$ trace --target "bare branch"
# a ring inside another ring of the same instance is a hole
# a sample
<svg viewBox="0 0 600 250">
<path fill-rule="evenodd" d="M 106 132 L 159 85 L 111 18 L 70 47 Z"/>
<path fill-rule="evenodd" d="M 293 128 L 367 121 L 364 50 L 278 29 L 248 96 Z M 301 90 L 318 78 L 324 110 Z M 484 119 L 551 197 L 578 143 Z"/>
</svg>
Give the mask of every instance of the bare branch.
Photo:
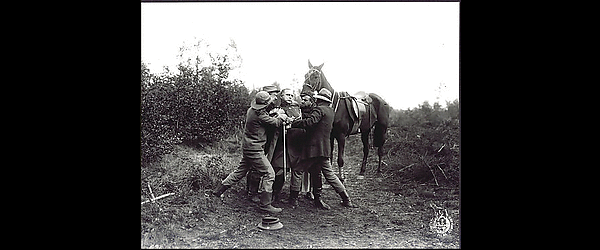
<svg viewBox="0 0 600 250">
<path fill-rule="evenodd" d="M 151 201 L 154 202 L 159 199 L 172 195 L 176 194 L 174 193 L 167 193 L 169 194 L 165 194 L 149 200 L 147 200 L 141 203 L 142 204 L 144 204 Z"/>
<path fill-rule="evenodd" d="M 399 172 L 403 171 L 403 170 L 408 168 L 416 164 L 414 163 L 411 164 L 403 168 L 398 171 Z"/>
<path fill-rule="evenodd" d="M 154 196 L 151 188 L 149 182 L 147 184 L 152 198 L 150 199 L 153 200 L 156 198 Z"/>
<path fill-rule="evenodd" d="M 439 168 L 437 169 L 441 169 L 440 170 L 443 174 L 447 181 L 448 179 L 444 171 L 440 168 L 439 164 L 437 164 L 435 165 Z"/>
<path fill-rule="evenodd" d="M 439 186 L 439 184 L 433 170 L 430 165 L 426 162 L 423 156 L 420 156 L 421 160 L 426 164 L 424 165 L 427 165 L 431 172 L 434 178 L 436 185 Z M 425 152 L 425 157 L 427 153 L 428 152 Z"/>
</svg>

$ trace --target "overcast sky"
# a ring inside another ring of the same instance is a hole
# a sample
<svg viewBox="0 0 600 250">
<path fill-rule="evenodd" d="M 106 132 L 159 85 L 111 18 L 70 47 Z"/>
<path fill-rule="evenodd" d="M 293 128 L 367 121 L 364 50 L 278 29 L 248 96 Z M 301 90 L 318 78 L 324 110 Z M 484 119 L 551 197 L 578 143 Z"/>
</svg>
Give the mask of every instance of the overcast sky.
<svg viewBox="0 0 600 250">
<path fill-rule="evenodd" d="M 294 77 L 302 82 L 308 69 L 308 59 L 315 66 L 324 63 L 323 72 L 336 91 L 347 91 L 351 93 L 362 91 L 379 94 L 395 109 L 413 108 L 427 99 L 432 105 L 437 100 L 444 106 L 446 100 L 451 101 L 459 98 L 459 3 L 393 2 L 334 3 L 314 2 L 265 2 L 255 3 L 203 2 L 199 3 L 141 3 L 141 43 L 142 61 L 148 65 L 152 73 L 161 73 L 164 65 L 175 69 L 177 52 L 180 46 L 197 38 L 205 39 L 212 44 L 225 46 L 232 38 L 236 43 L 242 62 L 241 67 L 231 75 L 243 81 L 249 88 L 269 85 L 276 81 L 285 87 L 291 84 Z"/>
</svg>

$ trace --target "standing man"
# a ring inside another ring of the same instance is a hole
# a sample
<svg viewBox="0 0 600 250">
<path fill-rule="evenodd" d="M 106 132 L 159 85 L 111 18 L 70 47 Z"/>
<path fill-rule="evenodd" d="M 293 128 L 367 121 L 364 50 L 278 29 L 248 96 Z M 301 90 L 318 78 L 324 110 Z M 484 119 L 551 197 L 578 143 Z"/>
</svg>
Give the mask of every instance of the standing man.
<svg viewBox="0 0 600 250">
<path fill-rule="evenodd" d="M 347 207 L 356 208 L 357 206 L 352 203 L 346 190 L 344 185 L 334 173 L 332 165 L 330 163 L 331 149 L 330 136 L 335 114 L 330 106 L 332 93 L 323 87 L 315 97 L 316 101 L 316 107 L 312 109 L 306 118 L 292 123 L 292 127 L 297 127 L 306 128 L 307 132 L 307 137 L 311 138 L 305 147 L 303 153 L 303 161 L 299 164 L 305 164 L 308 168 L 312 167 L 320 170 L 317 172 L 311 171 L 311 181 L 313 186 L 314 204 L 319 208 L 329 210 L 330 206 L 324 203 L 321 199 L 322 188 L 321 177 L 321 171 L 328 182 L 342 198 L 342 205 Z M 291 192 L 290 199 L 297 199 L 298 192 Z"/>
<path fill-rule="evenodd" d="M 261 174 L 256 171 L 251 169 L 248 173 L 246 177 L 248 198 L 253 202 L 257 203 L 261 200 L 258 197 L 258 192 L 261 178 Z M 272 104 L 270 104 L 271 107 L 268 112 L 270 116 L 275 117 L 279 113 L 283 112 L 279 108 L 281 101 L 277 94 L 281 91 L 280 90 L 277 84 L 273 84 L 262 87 L 262 91 L 267 92 L 270 96 L 272 100 Z M 264 147 L 265 153 L 268 159 L 270 163 L 272 160 L 275 144 L 274 140 L 278 140 L 279 132 L 279 129 L 270 126 L 266 128 L 267 141 Z M 276 175 L 275 183 L 279 179 L 283 179 L 283 176 L 277 176 L 279 172 L 275 171 Z"/>
<path fill-rule="evenodd" d="M 299 117 L 301 116 L 301 112 L 300 105 L 295 101 L 294 100 L 294 95 L 293 90 L 289 88 L 284 88 L 280 93 L 280 97 L 282 101 L 280 107 L 285 111 L 289 118 L 290 117 Z"/>
<path fill-rule="evenodd" d="M 242 144 L 243 156 L 236 170 L 230 173 L 213 192 L 213 195 L 219 196 L 234 184 L 243 178 L 251 168 L 257 171 L 261 174 L 261 184 L 259 188 L 260 196 L 259 210 L 274 213 L 282 212 L 281 208 L 272 207 L 271 202 L 273 189 L 272 188 L 275 177 L 274 171 L 270 163 L 265 154 L 264 148 L 267 140 L 266 132 L 266 128 L 271 127 L 279 127 L 290 119 L 284 114 L 280 114 L 276 117 L 269 116 L 268 112 L 273 107 L 272 103 L 273 101 L 270 95 L 264 91 L 259 91 L 256 95 L 249 108 L 246 115 L 245 136 Z"/>
<path fill-rule="evenodd" d="M 290 157 L 296 155 L 294 149 L 297 148 L 290 144 L 290 139 L 294 140 L 303 132 L 298 129 L 292 129 L 289 135 L 286 139 L 287 141 L 285 145 L 283 139 L 284 127 L 278 129 L 275 133 L 276 141 L 274 148 L 271 146 L 267 154 L 272 157 L 271 159 L 271 163 L 276 174 L 273 189 L 273 201 L 279 201 L 281 191 L 284 185 L 284 162 L 284 146 L 288 146 L 290 147 L 286 147 L 286 160 L 287 172 L 296 160 L 297 159 Z M 279 100 L 281 100 L 280 108 L 290 119 L 300 119 L 301 115 L 299 104 L 293 100 L 294 96 L 292 89 L 286 88 L 279 93 Z"/>
<path fill-rule="evenodd" d="M 316 105 L 312 94 L 304 93 L 300 93 L 301 101 L 302 101 L 300 106 L 301 112 L 304 116 L 308 116 L 311 111 Z M 306 191 L 305 197 L 310 200 L 314 200 L 314 196 L 310 191 L 311 187 L 310 178 L 310 173 L 307 171 L 300 176 L 292 174 L 292 178 L 301 178 L 302 182 L 301 189 L 301 193 Z M 291 204 L 297 207 L 297 199 Z"/>
<path fill-rule="evenodd" d="M 304 145 L 300 159 L 299 167 L 295 171 L 294 175 L 298 176 L 301 171 L 309 171 L 313 187 L 314 203 L 316 207 L 324 209 L 330 209 L 330 207 L 321 200 L 322 188 L 321 169 L 324 165 L 329 163 L 330 151 L 330 134 L 332 129 L 334 116 L 333 110 L 329 105 L 331 102 L 331 93 L 326 89 L 322 89 L 315 97 L 317 101 L 316 106 L 305 117 L 292 123 L 292 128 L 302 128 L 306 130 L 306 144 Z M 299 178 L 292 178 L 292 182 L 290 188 L 290 202 L 295 205 L 297 200 L 300 189 L 300 183 L 298 183 Z"/>
</svg>

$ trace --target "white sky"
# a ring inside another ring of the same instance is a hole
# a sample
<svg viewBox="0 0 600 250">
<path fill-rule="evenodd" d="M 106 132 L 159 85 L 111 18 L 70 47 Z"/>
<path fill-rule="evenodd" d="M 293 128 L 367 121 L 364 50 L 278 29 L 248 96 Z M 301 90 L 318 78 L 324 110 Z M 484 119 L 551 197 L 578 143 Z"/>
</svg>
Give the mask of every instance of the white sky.
<svg viewBox="0 0 600 250">
<path fill-rule="evenodd" d="M 347 91 L 351 93 L 362 91 L 375 93 L 381 96 L 395 109 L 413 108 L 427 99 L 432 105 L 437 99 L 445 107 L 445 100 L 451 101 L 459 98 L 459 2 L 364 2 L 360 3 L 288 2 L 233 3 L 223 2 L 215 3 L 203 2 L 199 3 L 141 3 L 141 41 L 142 61 L 148 65 L 152 73 L 161 73 L 164 65 L 175 69 L 177 51 L 184 41 L 192 41 L 194 37 L 206 39 L 214 46 L 227 44 L 230 38 L 235 41 L 242 60 L 241 67 L 231 75 L 243 81 L 249 89 L 271 84 L 276 81 L 288 87 L 295 77 L 302 83 L 308 68 L 308 59 L 315 66 L 325 63 L 323 71 L 335 91 Z"/>
</svg>

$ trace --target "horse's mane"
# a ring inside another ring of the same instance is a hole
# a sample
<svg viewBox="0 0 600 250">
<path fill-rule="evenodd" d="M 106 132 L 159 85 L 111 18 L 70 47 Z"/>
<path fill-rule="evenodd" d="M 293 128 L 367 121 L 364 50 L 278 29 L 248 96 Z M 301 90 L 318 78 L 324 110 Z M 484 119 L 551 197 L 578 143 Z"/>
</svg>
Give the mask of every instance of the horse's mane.
<svg viewBox="0 0 600 250">
<path fill-rule="evenodd" d="M 321 88 L 325 87 L 326 89 L 328 86 L 328 91 L 329 89 L 331 93 L 333 93 L 335 92 L 331 84 L 329 83 L 322 70 L 320 71 L 321 81 Z"/>
</svg>

